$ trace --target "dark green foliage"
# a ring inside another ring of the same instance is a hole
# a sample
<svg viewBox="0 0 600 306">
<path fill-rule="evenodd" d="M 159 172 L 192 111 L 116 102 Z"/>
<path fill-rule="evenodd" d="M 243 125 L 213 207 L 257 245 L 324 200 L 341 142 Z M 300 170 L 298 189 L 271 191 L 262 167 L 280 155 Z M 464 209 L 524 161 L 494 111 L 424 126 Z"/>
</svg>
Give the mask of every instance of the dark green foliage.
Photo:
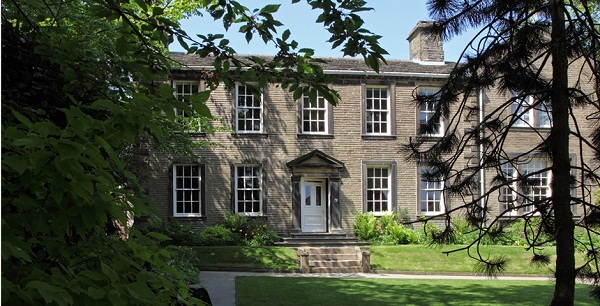
<svg viewBox="0 0 600 306">
<path fill-rule="evenodd" d="M 170 240 L 163 241 L 161 245 L 169 245 L 186 246 L 200 245 L 198 234 L 192 227 L 186 224 L 179 222 L 172 218 L 166 219 L 154 216 L 149 218 L 143 223 L 135 226 L 139 229 L 146 233 L 155 232 L 167 236 Z"/>
<path fill-rule="evenodd" d="M 241 241 L 248 245 L 255 246 L 268 246 L 272 245 L 279 240 L 279 236 L 273 231 L 268 228 L 267 220 L 260 217 L 249 217 L 228 212 L 225 216 L 222 222 L 223 226 L 240 237 L 240 241 Z"/>
<path fill-rule="evenodd" d="M 199 244 L 205 246 L 225 246 L 229 245 L 231 246 L 242 245 L 243 241 L 239 235 L 235 233 L 221 225 L 217 225 L 208 227 L 201 231 L 199 235 Z"/>
<path fill-rule="evenodd" d="M 188 297 L 187 283 L 194 270 L 180 265 L 186 263 L 171 253 L 166 241 L 182 244 L 194 244 L 195 234 L 181 224 L 163 224 L 159 232 L 130 231 L 123 226 L 131 217 L 149 213 L 140 183 L 149 170 L 144 163 L 149 149 L 182 155 L 191 154 L 193 146 L 208 145 L 201 141 L 191 142 L 188 136 L 191 128 L 200 125 L 208 132 L 206 122 L 213 119 L 204 103 L 216 86 L 230 86 L 236 82 L 258 82 L 260 88 L 267 83 L 277 83 L 291 91 L 321 90 L 330 102 L 336 103 L 340 96 L 325 85 L 331 80 L 325 77 L 309 49 L 295 53 L 297 42 L 288 42 L 290 32 L 279 41 L 274 34 L 279 22 L 273 18 L 276 6 L 267 6 L 255 14 L 235 1 L 220 1 L 216 4 L 205 1 L 64 1 L 17 0 L 2 3 L 2 300 L 6 305 L 138 305 L 200 302 Z M 282 51 L 271 61 L 252 64 L 240 61 L 223 36 L 207 34 L 187 50 L 202 56 L 213 56 L 215 71 L 207 80 L 208 91 L 192 96 L 189 103 L 175 100 L 172 87 L 158 79 L 167 76 L 172 63 L 165 55 L 167 44 L 175 38 L 184 44 L 190 37 L 178 27 L 177 20 L 184 16 L 200 14 L 202 10 L 215 12 L 215 17 L 223 17 L 224 24 L 248 23 L 249 31 L 267 41 L 276 42 Z M 353 45 L 344 45 L 355 54 L 364 54 L 370 65 L 377 69 L 382 51 L 377 44 L 377 39 L 363 31 L 348 39 Z M 194 116 L 189 122 L 175 119 L 174 107 Z M 352 3 L 347 9 L 363 6 L 359 3 Z"/>
</svg>

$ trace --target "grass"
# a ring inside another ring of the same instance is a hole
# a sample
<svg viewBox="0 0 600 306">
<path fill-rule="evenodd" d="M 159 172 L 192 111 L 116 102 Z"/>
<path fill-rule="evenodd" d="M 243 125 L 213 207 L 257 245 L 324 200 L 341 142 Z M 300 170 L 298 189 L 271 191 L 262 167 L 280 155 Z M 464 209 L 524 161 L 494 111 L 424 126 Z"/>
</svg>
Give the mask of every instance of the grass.
<svg viewBox="0 0 600 306">
<path fill-rule="evenodd" d="M 239 246 L 212 246 L 208 247 L 192 247 L 197 254 L 200 269 L 201 268 L 242 269 L 288 270 L 295 270 L 299 269 L 298 260 L 294 249 L 282 247 L 261 247 Z"/>
<path fill-rule="evenodd" d="M 441 251 L 450 250 L 457 246 L 446 246 L 442 248 L 434 248 L 421 245 L 402 245 L 400 246 L 371 246 L 367 248 L 372 251 L 371 264 L 375 270 L 414 272 L 470 273 L 474 272 L 475 261 L 467 256 L 467 253 L 463 251 L 446 255 Z M 260 247 L 221 246 L 217 247 L 192 247 L 198 259 L 200 268 L 225 269 L 275 270 L 275 271 L 299 269 L 297 255 L 293 249 L 281 247 Z M 530 263 L 531 252 L 524 251 L 524 247 L 506 246 L 484 246 L 481 253 L 485 256 L 491 256 L 504 255 L 509 260 L 505 274 L 528 274 L 550 276 L 552 272 L 549 266 L 536 267 Z M 552 246 L 543 251 L 553 256 L 555 252 Z"/>
<path fill-rule="evenodd" d="M 371 246 L 367 248 L 372 251 L 371 260 L 371 264 L 374 270 L 384 270 L 416 272 L 473 273 L 476 262 L 464 251 L 453 253 L 446 255 L 441 252 L 455 250 L 458 246 L 429 247 L 422 245 L 404 245 L 402 246 Z M 512 246 L 482 246 L 481 253 L 484 258 L 492 258 L 501 255 L 508 259 L 505 274 L 514 274 L 549 275 L 553 273 L 549 266 L 536 266 L 531 264 L 530 259 L 532 255 L 531 252 L 527 252 L 524 247 Z M 548 247 L 543 252 L 551 256 L 555 255 L 555 247 Z M 472 250 L 471 255 L 477 256 L 476 252 Z"/>
<path fill-rule="evenodd" d="M 549 305 L 553 294 L 553 282 L 538 281 L 468 280 L 451 280 L 385 279 L 342 279 L 320 278 L 290 277 L 259 277 L 241 276 L 236 278 L 236 298 L 238 306 L 269 305 L 343 305 L 347 306 L 358 305 L 362 306 L 369 305 Z M 577 285 L 576 290 L 575 305 L 597 305 L 588 295 L 588 287 L 584 285 Z"/>
</svg>

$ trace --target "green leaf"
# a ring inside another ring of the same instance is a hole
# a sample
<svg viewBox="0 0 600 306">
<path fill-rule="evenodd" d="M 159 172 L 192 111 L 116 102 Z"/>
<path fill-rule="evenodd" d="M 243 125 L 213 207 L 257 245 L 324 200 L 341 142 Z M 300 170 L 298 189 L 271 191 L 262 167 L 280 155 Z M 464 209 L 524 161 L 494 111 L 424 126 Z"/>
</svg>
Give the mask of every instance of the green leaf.
<svg viewBox="0 0 600 306">
<path fill-rule="evenodd" d="M 73 305 L 73 300 L 70 294 L 65 290 L 59 287 L 49 284 L 50 283 L 34 280 L 28 283 L 25 288 L 35 289 L 44 299 L 47 304 L 54 302 L 60 305 Z"/>
<path fill-rule="evenodd" d="M 289 29 L 287 29 L 283 32 L 282 36 L 282 40 L 286 41 L 289 37 L 290 37 L 291 33 Z"/>
<path fill-rule="evenodd" d="M 103 290 L 99 288 L 95 287 L 89 287 L 87 291 L 88 295 L 93 299 L 99 299 L 103 298 L 106 294 L 107 293 Z"/>
<path fill-rule="evenodd" d="M 123 35 L 116 40 L 116 46 L 115 50 L 118 55 L 124 55 L 130 50 L 130 46 L 128 40 Z"/>
<path fill-rule="evenodd" d="M 32 126 L 32 122 L 29 119 L 18 112 L 14 110 L 12 112 L 16 119 L 20 121 L 20 122 L 24 124 L 29 128 L 33 127 Z"/>
<path fill-rule="evenodd" d="M 152 15 L 155 16 L 163 15 L 164 13 L 164 9 L 161 7 L 156 6 L 152 7 Z"/>
<path fill-rule="evenodd" d="M 160 241 L 164 241 L 171 240 L 173 239 L 161 233 L 153 232 L 151 232 L 147 234 L 147 235 Z"/>
<path fill-rule="evenodd" d="M 263 13 L 267 13 L 269 14 L 277 12 L 279 8 L 282 5 L 278 4 L 269 4 L 262 8 L 260 12 Z"/>
<path fill-rule="evenodd" d="M 110 267 L 103 262 L 101 262 L 101 269 L 105 276 L 106 275 L 108 277 L 111 283 L 115 283 L 118 281 L 119 277 L 117 273 Z"/>
<path fill-rule="evenodd" d="M 4 153 L 2 161 L 2 164 L 6 167 L 11 168 L 15 171 L 20 175 L 22 175 L 29 165 L 29 159 L 22 156 L 16 155 L 9 155 L 8 153 Z"/>
<path fill-rule="evenodd" d="M 37 137 L 26 137 L 28 138 L 23 138 L 17 139 L 14 141 L 12 145 L 19 147 L 23 147 L 28 149 L 33 148 L 41 148 L 45 147 L 46 143 L 46 142 L 41 139 Z"/>
</svg>

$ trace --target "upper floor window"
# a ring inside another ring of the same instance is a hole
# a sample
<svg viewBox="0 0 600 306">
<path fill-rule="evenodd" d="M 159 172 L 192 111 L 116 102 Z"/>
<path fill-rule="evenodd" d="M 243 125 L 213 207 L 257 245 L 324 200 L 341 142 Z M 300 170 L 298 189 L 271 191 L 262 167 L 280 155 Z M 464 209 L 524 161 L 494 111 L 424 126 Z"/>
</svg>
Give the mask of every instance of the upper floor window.
<svg viewBox="0 0 600 306">
<path fill-rule="evenodd" d="M 419 110 L 419 130 L 421 131 L 425 130 L 425 126 L 434 118 L 435 110 L 436 107 L 439 102 L 438 95 L 438 89 L 430 88 L 420 88 L 418 95 L 426 97 L 425 101 L 420 105 Z M 442 136 L 444 133 L 444 123 L 441 117 L 440 119 L 430 123 L 434 124 L 433 125 L 433 129 L 431 132 L 422 134 L 424 136 Z"/>
<path fill-rule="evenodd" d="M 433 215 L 440 214 L 445 212 L 445 207 L 444 194 L 443 190 L 444 186 L 443 180 L 439 178 L 429 177 L 430 169 L 426 168 L 420 168 L 420 183 L 419 187 L 420 191 L 420 213 L 423 215 Z"/>
<path fill-rule="evenodd" d="M 329 114 L 329 104 L 321 94 L 317 92 L 316 101 L 311 102 L 307 94 L 302 95 L 301 114 L 301 130 L 303 134 L 329 134 L 329 127 L 330 123 Z"/>
<path fill-rule="evenodd" d="M 202 176 L 202 166 L 193 164 L 191 165 L 181 164 L 173 165 L 172 176 L 172 184 L 173 195 L 172 193 L 173 213 L 173 217 L 198 217 L 203 215 L 204 208 L 202 198 L 202 187 L 203 183 Z"/>
<path fill-rule="evenodd" d="M 392 206 L 393 200 L 392 202 L 393 190 L 392 185 L 394 176 L 393 173 L 393 166 L 390 164 L 375 164 L 371 165 L 366 165 L 366 172 L 364 175 L 365 185 L 364 189 L 365 195 L 365 206 L 367 212 L 371 212 L 375 215 L 382 215 L 393 210 Z"/>
<path fill-rule="evenodd" d="M 510 163 L 505 163 L 501 165 L 502 175 L 509 181 L 513 182 L 499 188 L 499 199 L 502 211 L 510 210 L 509 215 L 520 213 L 523 214 L 529 214 L 536 213 L 535 204 L 542 202 L 551 195 L 550 183 L 551 179 L 551 170 L 546 170 L 549 166 L 549 160 L 540 158 L 534 158 L 525 163 L 514 165 Z M 517 210 L 518 206 L 522 207 Z"/>
<path fill-rule="evenodd" d="M 256 97 L 246 85 L 237 84 L 235 92 L 236 106 L 235 108 L 236 132 L 243 133 L 257 133 L 263 131 L 263 110 L 262 95 Z"/>
<path fill-rule="evenodd" d="M 199 83 L 196 81 L 174 81 L 173 84 L 175 91 L 174 93 L 176 98 L 181 101 L 189 101 L 190 96 L 199 92 Z M 185 110 L 179 110 L 175 107 L 175 114 L 179 116 L 187 117 L 191 114 L 186 114 Z"/>
<path fill-rule="evenodd" d="M 365 134 L 378 135 L 389 135 L 391 132 L 391 113 L 389 89 L 384 87 L 367 87 L 365 95 L 365 117 L 364 122 L 365 126 L 364 128 Z"/>
<path fill-rule="evenodd" d="M 263 214 L 262 199 L 262 175 L 261 166 L 257 164 L 243 164 L 241 165 L 236 165 L 234 171 L 235 188 L 234 201 L 235 205 L 234 209 L 237 214 L 252 216 L 259 216 Z"/>
<path fill-rule="evenodd" d="M 520 127 L 537 127 L 550 128 L 552 125 L 551 111 L 547 102 L 539 103 L 536 105 L 535 100 L 533 96 L 522 96 L 518 93 L 513 93 L 514 102 L 511 106 L 511 111 L 514 118 L 513 126 Z"/>
</svg>

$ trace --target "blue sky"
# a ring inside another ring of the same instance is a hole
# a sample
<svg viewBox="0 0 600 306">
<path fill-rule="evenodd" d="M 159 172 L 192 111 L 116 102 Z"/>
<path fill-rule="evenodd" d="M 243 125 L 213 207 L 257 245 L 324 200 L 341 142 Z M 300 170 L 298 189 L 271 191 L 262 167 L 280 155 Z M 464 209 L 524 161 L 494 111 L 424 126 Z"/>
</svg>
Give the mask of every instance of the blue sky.
<svg viewBox="0 0 600 306">
<path fill-rule="evenodd" d="M 408 60 L 409 56 L 408 41 L 405 39 L 419 20 L 429 20 L 425 0 L 370 0 L 367 6 L 374 8 L 374 11 L 362 12 L 361 16 L 366 21 L 364 27 L 376 34 L 383 36 L 380 40 L 382 47 L 387 50 L 389 54 L 386 58 Z M 318 11 L 312 11 L 304 1 L 292 5 L 290 0 L 285 1 L 267 0 L 240 0 L 240 2 L 251 9 L 261 7 L 269 3 L 279 3 L 283 4 L 274 16 L 285 25 L 277 31 L 281 34 L 284 30 L 289 28 L 291 32 L 291 38 L 297 41 L 301 47 L 311 48 L 315 50 L 315 55 L 323 57 L 339 57 L 343 55 L 338 49 L 332 50 L 328 40 L 328 33 L 322 26 L 314 22 L 318 15 Z M 260 40 L 255 40 L 248 44 L 245 40 L 243 35 L 237 32 L 239 26 L 232 26 L 227 33 L 223 28 L 220 20 L 215 21 L 209 16 L 195 17 L 181 21 L 182 28 L 193 38 L 197 34 L 220 33 L 225 35 L 230 41 L 230 45 L 240 54 L 273 54 L 275 49 L 272 45 L 266 45 Z M 445 61 L 457 61 L 464 47 L 473 35 L 472 31 L 448 41 L 444 42 Z M 170 48 L 171 51 L 184 51 L 178 44 L 174 43 Z"/>
</svg>

